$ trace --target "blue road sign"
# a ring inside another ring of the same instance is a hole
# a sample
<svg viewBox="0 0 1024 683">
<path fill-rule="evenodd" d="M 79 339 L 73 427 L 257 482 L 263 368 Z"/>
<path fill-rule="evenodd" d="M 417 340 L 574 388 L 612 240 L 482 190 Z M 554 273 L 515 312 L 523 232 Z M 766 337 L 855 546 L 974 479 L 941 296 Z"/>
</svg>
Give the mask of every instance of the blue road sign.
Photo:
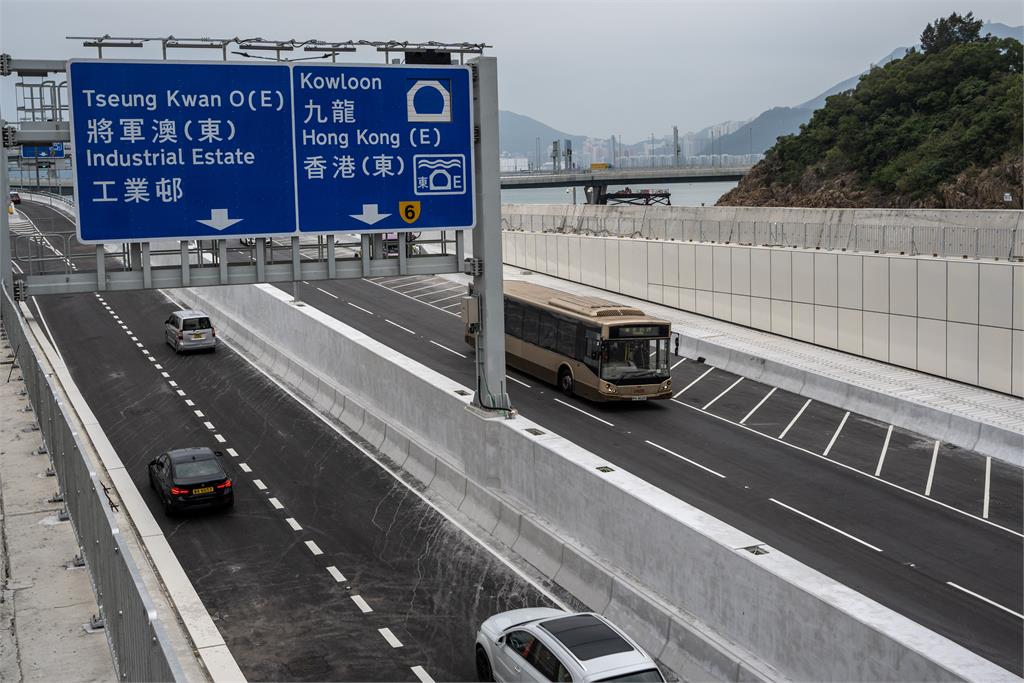
<svg viewBox="0 0 1024 683">
<path fill-rule="evenodd" d="M 55 142 L 48 145 L 22 145 L 21 157 L 26 158 L 65 158 L 64 142 Z"/>
<path fill-rule="evenodd" d="M 232 235 L 258 236 L 293 234 L 296 230 L 290 68 L 280 64 L 138 62 L 71 60 L 68 68 L 71 97 L 72 137 L 79 239 L 83 242 L 146 241 L 156 239 L 208 239 Z"/>
<path fill-rule="evenodd" d="M 473 136 L 471 73 L 468 67 L 442 66 L 293 65 L 293 76 L 299 227 L 301 232 L 355 232 L 474 227 Z"/>
<path fill-rule="evenodd" d="M 289 65 L 284 64 L 140 62 L 108 60 L 73 60 L 68 64 L 79 240 L 91 243 L 321 233 L 473 228 L 475 222 L 473 113 L 470 68 L 462 66 Z"/>
</svg>

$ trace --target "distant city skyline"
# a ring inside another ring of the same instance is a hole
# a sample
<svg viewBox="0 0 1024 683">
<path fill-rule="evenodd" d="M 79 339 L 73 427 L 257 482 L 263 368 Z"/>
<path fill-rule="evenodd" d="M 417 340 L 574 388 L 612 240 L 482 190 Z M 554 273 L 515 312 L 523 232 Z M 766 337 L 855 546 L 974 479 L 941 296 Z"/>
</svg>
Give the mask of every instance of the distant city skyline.
<svg viewBox="0 0 1024 683">
<path fill-rule="evenodd" d="M 282 2 L 223 0 L 219 2 L 6 0 L 0 3 L 0 49 L 18 58 L 62 58 L 95 56 L 95 50 L 64 38 L 69 35 L 252 37 L 334 40 L 367 39 L 484 41 L 494 46 L 486 53 L 498 57 L 500 108 L 530 116 L 567 133 L 602 138 L 620 135 L 626 144 L 667 135 L 676 124 L 682 134 L 726 121 L 748 119 L 771 107 L 797 104 L 865 69 L 897 47 L 914 45 L 926 23 L 952 12 L 974 12 L 979 19 L 1011 25 L 1024 24 L 1024 6 L 1019 2 L 958 2 L 914 0 L 899 2 L 772 2 L 765 0 L 710 2 L 633 2 L 626 4 L 607 1 L 502 2 L 491 0 L 472 2 Z M 120 58 L 159 58 L 159 48 L 109 50 L 105 56 Z M 12 79 L 6 79 L 0 101 L 4 118 L 14 119 Z M 380 62 L 383 56 L 362 48 L 352 61 Z M 177 58 L 217 58 L 216 53 L 177 52 Z"/>
</svg>

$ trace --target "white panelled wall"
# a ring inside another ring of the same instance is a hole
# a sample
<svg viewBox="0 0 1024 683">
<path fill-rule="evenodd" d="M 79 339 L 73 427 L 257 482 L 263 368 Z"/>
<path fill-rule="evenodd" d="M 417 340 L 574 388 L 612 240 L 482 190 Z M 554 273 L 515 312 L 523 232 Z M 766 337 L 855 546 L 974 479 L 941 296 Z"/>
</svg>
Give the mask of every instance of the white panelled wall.
<svg viewBox="0 0 1024 683">
<path fill-rule="evenodd" d="M 1024 397 L 1024 263 L 728 245 L 512 231 L 504 231 L 504 259 L 507 264 L 634 297 L 999 391 Z"/>
</svg>

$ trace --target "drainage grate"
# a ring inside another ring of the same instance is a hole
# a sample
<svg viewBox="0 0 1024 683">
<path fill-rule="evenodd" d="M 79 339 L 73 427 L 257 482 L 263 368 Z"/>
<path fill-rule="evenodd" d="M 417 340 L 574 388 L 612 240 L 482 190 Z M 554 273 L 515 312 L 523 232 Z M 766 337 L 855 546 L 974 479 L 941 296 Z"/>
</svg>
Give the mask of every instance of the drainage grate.
<svg viewBox="0 0 1024 683">
<path fill-rule="evenodd" d="M 455 391 L 456 394 L 462 396 L 469 396 L 470 392 L 460 389 L 456 390 Z"/>
<path fill-rule="evenodd" d="M 761 545 L 756 545 L 743 548 L 742 549 L 756 556 L 768 554 L 770 552 Z"/>
<path fill-rule="evenodd" d="M 527 432 L 533 435 L 538 436 L 545 434 L 545 432 L 539 429 L 531 427 L 532 428 L 525 428 Z"/>
<path fill-rule="evenodd" d="M 609 473 L 614 471 L 615 470 L 611 467 L 607 466 L 600 466 L 596 468 L 599 472 L 605 473 Z"/>
</svg>

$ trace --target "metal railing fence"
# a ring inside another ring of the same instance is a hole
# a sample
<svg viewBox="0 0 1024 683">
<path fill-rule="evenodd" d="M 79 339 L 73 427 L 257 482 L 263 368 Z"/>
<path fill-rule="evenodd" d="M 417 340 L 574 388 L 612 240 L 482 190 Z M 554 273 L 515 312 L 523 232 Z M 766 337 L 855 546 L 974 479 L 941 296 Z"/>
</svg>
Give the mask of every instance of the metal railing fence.
<svg viewBox="0 0 1024 683">
<path fill-rule="evenodd" d="M 568 208 L 564 213 L 503 213 L 502 224 L 505 229 L 601 236 L 634 237 L 668 240 L 868 252 L 1018 260 L 1024 259 L 1024 232 L 1014 228 L 973 228 L 964 226 L 902 225 L 864 225 L 820 223 L 677 219 L 619 216 L 587 216 Z"/>
<path fill-rule="evenodd" d="M 72 425 L 71 408 L 56 388 L 54 376 L 34 353 L 25 319 L 7 291 L 0 289 L 0 318 L 26 386 L 41 434 L 59 484 L 58 497 L 62 496 L 66 511 L 72 524 L 92 581 L 105 631 L 119 679 L 135 681 L 185 681 L 185 674 L 178 660 L 130 549 L 123 539 L 111 509 L 114 505 L 85 452 L 82 438 Z"/>
</svg>

